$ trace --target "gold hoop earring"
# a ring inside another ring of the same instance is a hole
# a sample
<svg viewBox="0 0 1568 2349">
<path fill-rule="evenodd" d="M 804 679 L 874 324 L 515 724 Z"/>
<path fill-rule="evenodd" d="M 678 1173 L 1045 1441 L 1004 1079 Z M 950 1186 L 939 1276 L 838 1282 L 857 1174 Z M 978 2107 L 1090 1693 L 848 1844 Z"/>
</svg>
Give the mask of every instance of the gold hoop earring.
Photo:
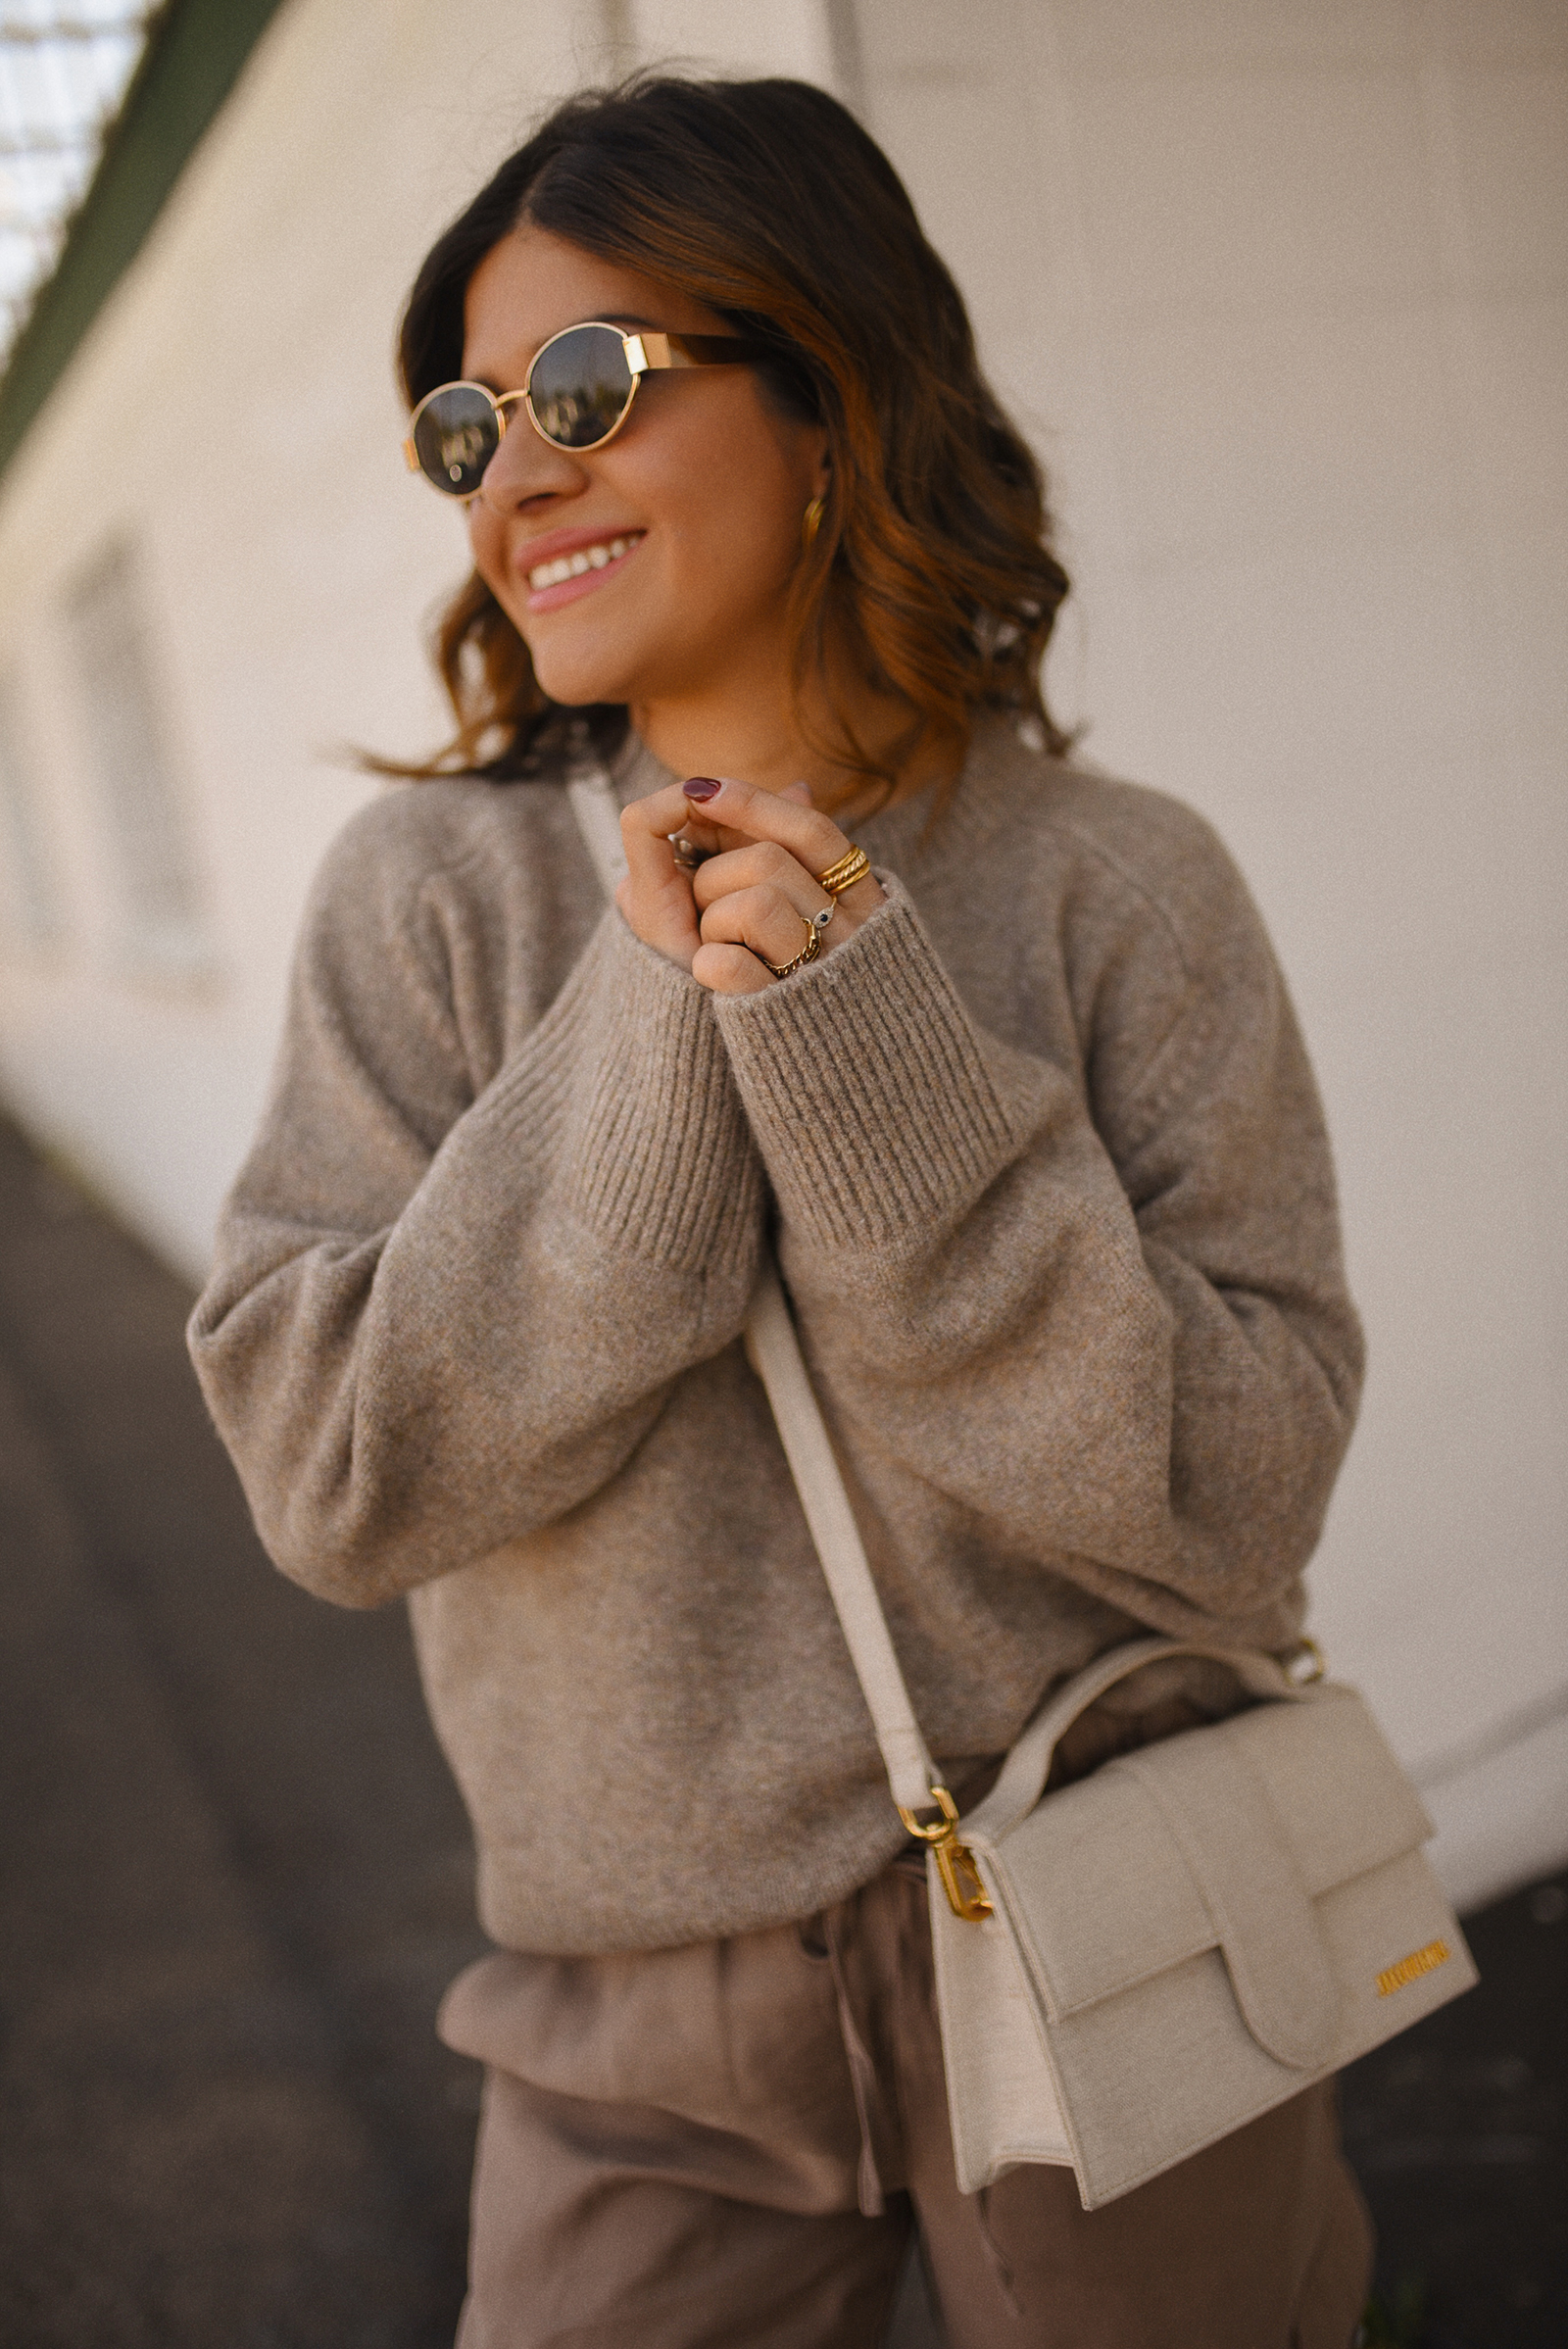
<svg viewBox="0 0 1568 2349">
<path fill-rule="evenodd" d="M 808 504 L 804 513 L 802 524 L 802 536 L 803 550 L 808 552 L 814 543 L 819 531 L 825 513 L 825 501 L 819 493 Z"/>
</svg>

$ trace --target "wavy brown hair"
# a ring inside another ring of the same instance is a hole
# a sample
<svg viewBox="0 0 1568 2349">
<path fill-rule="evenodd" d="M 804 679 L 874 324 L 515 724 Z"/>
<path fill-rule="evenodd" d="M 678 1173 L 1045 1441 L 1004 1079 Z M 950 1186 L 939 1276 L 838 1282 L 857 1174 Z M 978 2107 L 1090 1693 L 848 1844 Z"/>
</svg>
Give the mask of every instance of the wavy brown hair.
<svg viewBox="0 0 1568 2349">
<path fill-rule="evenodd" d="M 398 344 L 401 381 L 410 405 L 462 372 L 465 293 L 477 264 L 512 228 L 526 220 L 594 255 L 680 288 L 771 353 L 758 368 L 768 396 L 828 431 L 831 482 L 823 520 L 796 574 L 789 612 L 794 685 L 826 670 L 828 646 L 908 706 L 910 723 L 890 766 L 872 761 L 837 713 L 838 740 L 815 745 L 856 782 L 877 775 L 891 792 L 911 763 L 956 773 L 977 710 L 1000 709 L 1033 719 L 1054 753 L 1069 744 L 1044 706 L 1040 664 L 1069 581 L 1052 550 L 1043 471 L 981 374 L 965 306 L 886 157 L 846 109 L 821 89 L 791 79 L 718 81 L 649 74 L 566 101 L 503 166 L 429 252 L 408 301 Z M 526 645 L 476 572 L 440 615 L 432 648 L 458 722 L 455 739 L 429 761 L 391 770 L 420 776 L 464 771 L 503 780 L 537 768 L 536 753 L 559 711 L 538 684 Z M 588 712 L 602 741 L 624 728 L 623 710 Z"/>
</svg>

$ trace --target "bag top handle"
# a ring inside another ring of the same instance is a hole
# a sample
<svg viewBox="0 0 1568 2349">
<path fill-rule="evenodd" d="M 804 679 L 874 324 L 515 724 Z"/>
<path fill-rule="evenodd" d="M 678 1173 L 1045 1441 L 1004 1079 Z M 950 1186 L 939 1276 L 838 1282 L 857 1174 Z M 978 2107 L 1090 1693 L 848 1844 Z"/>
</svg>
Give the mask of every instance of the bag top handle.
<svg viewBox="0 0 1568 2349">
<path fill-rule="evenodd" d="M 1308 1689 L 1293 1681 L 1283 1665 L 1260 1651 L 1229 1648 L 1218 1642 L 1152 1637 L 1121 1644 L 1102 1653 L 1048 1698 L 1009 1750 L 1001 1774 L 985 1799 L 961 1822 L 965 1838 L 985 1845 L 999 1841 L 1035 1808 L 1043 1792 L 1057 1743 L 1076 1719 L 1113 1686 L 1148 1665 L 1177 1656 L 1206 1657 L 1230 1668 L 1250 1693 L 1260 1698 L 1303 1699 Z"/>
</svg>

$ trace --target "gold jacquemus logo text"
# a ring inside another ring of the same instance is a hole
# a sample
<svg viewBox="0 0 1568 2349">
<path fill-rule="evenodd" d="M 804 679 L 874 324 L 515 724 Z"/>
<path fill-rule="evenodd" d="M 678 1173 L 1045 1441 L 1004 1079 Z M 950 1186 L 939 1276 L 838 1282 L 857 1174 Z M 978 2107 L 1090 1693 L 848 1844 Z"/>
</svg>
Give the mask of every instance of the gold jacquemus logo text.
<svg viewBox="0 0 1568 2349">
<path fill-rule="evenodd" d="M 1448 1960 L 1451 1951 L 1444 1940 L 1438 1939 L 1403 1958 L 1395 1965 L 1377 1975 L 1376 1982 L 1379 1996 L 1388 1996 L 1433 1971 Z"/>
</svg>

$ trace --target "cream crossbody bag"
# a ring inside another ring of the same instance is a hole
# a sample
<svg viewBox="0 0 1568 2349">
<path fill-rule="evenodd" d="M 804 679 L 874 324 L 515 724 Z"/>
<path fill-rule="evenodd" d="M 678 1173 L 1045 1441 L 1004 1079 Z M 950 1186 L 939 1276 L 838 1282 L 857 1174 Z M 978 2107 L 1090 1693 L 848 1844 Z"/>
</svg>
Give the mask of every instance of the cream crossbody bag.
<svg viewBox="0 0 1568 2349">
<path fill-rule="evenodd" d="M 962 1820 L 923 1741 L 780 1282 L 766 1270 L 745 1330 L 748 1355 L 764 1386 L 906 1831 L 926 1842 L 936 1982 L 957 2181 L 969 2193 L 1025 2162 L 1071 2166 L 1086 2210 L 1115 2199 L 1362 2055 L 1474 1983 L 1477 1974 L 1455 1918 L 1422 1851 L 1432 1825 L 1357 1692 L 1322 1679 L 1302 1686 L 1270 1656 L 1151 1637 L 1113 1648 L 1050 1696 L 1014 1744 L 991 1792 Z M 1120 1756 L 1050 1795 L 1044 1791 L 1057 1740 L 1100 1694 L 1146 1664 L 1184 1654 L 1223 1661 L 1255 1702 L 1242 1713 Z M 608 889 L 623 872 L 616 806 L 607 777 L 582 773 L 569 787 L 578 820 Z"/>
</svg>

